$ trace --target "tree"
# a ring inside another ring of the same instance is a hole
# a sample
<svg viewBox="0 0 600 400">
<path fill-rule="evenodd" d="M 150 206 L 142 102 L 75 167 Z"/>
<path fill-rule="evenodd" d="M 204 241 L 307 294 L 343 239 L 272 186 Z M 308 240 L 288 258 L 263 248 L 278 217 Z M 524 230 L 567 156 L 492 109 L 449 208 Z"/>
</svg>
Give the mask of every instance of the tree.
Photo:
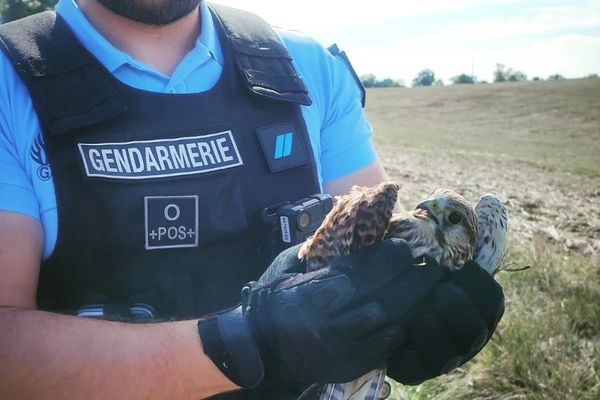
<svg viewBox="0 0 600 400">
<path fill-rule="evenodd" d="M 0 0 L 0 22 L 7 22 L 22 18 L 42 11 L 52 10 L 58 1 L 59 0 Z"/>
<path fill-rule="evenodd" d="M 549 75 L 548 80 L 563 80 L 565 79 L 564 76 L 563 76 L 559 74 L 554 74 L 550 76 Z"/>
<path fill-rule="evenodd" d="M 504 82 L 506 81 L 505 74 L 505 67 L 503 64 L 497 63 L 496 68 L 494 72 L 494 82 Z"/>
<path fill-rule="evenodd" d="M 380 87 L 395 87 L 399 85 L 395 82 L 395 81 L 390 78 L 386 78 L 380 81 Z"/>
<path fill-rule="evenodd" d="M 375 87 L 376 77 L 374 74 L 370 73 L 369 74 L 361 75 L 359 79 L 365 88 Z"/>
<path fill-rule="evenodd" d="M 415 86 L 430 86 L 435 82 L 436 78 L 435 79 L 435 74 L 433 71 L 429 69 L 425 69 L 418 73 L 417 77 L 414 79 L 412 85 Z"/>
<path fill-rule="evenodd" d="M 475 76 L 465 74 L 461 74 L 451 78 L 451 81 L 455 84 L 474 84 L 476 80 Z"/>
<path fill-rule="evenodd" d="M 512 73 L 508 76 L 507 80 L 510 82 L 514 82 L 525 81 L 527 80 L 527 76 L 523 73 L 519 71 L 512 71 Z"/>
<path fill-rule="evenodd" d="M 404 86 L 402 81 L 394 80 L 390 78 L 386 78 L 382 80 L 377 79 L 375 75 L 371 73 L 360 76 L 359 78 L 361 82 L 365 88 L 393 87 L 400 87 Z"/>
<path fill-rule="evenodd" d="M 527 81 L 527 76 L 523 72 L 515 70 L 497 62 L 496 67 L 494 74 L 494 82 L 504 82 L 508 81 L 510 82 Z"/>
</svg>

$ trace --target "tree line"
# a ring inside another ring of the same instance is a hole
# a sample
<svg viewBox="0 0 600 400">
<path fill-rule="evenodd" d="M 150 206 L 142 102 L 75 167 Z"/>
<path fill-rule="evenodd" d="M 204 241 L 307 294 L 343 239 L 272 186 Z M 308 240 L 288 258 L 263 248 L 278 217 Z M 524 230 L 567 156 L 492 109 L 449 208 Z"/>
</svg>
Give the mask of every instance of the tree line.
<svg viewBox="0 0 600 400">
<path fill-rule="evenodd" d="M 493 83 L 528 81 L 527 75 L 521 71 L 515 70 L 500 63 L 498 63 L 493 73 Z M 430 69 L 424 69 L 418 73 L 416 77 L 412 80 L 412 87 L 429 86 L 444 86 L 445 84 L 442 79 L 437 78 L 434 72 Z M 408 86 L 401 80 L 394 80 L 387 78 L 380 80 L 373 74 L 367 74 L 360 77 L 361 81 L 365 87 L 403 87 Z M 463 73 L 450 78 L 450 84 L 464 84 L 489 83 L 484 80 L 479 80 L 476 76 L 469 74 Z M 566 79 L 561 74 L 554 74 L 547 77 L 546 80 L 561 80 Z M 531 79 L 531 81 L 540 81 L 545 79 L 537 76 Z M 587 77 L 597 77 L 596 73 Z"/>
</svg>

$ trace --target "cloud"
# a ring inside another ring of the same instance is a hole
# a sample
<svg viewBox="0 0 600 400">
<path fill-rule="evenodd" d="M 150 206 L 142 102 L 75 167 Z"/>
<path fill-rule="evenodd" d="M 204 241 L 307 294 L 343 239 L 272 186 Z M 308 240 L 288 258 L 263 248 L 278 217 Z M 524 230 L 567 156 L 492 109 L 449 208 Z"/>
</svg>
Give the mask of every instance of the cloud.
<svg viewBox="0 0 600 400">
<path fill-rule="evenodd" d="M 501 19 L 490 19 L 450 25 L 445 29 L 432 37 L 422 39 L 434 42 L 476 41 L 481 42 L 487 39 L 510 38 L 546 34 L 561 31 L 600 27 L 600 3 L 584 7 L 568 5 L 563 6 L 543 7 L 532 10 L 531 15 Z"/>
<path fill-rule="evenodd" d="M 565 34 L 556 37 L 524 41 L 500 50 L 494 47 L 473 49 L 459 44 L 427 48 L 408 47 L 401 43 L 394 46 L 350 46 L 347 50 L 358 73 L 363 74 L 370 72 L 380 77 L 402 78 L 409 83 L 421 69 L 430 68 L 441 78 L 448 82 L 450 77 L 463 73 L 471 74 L 471 68 L 479 79 L 492 80 L 492 74 L 498 62 L 527 74 L 531 78 L 535 76 L 545 78 L 552 74 L 558 73 L 567 77 L 580 77 L 600 72 L 600 35 L 596 36 Z"/>
<path fill-rule="evenodd" d="M 533 40 L 517 48 L 500 52 L 495 55 L 498 60 L 508 65 L 517 65 L 531 77 L 536 76 L 545 77 L 557 73 L 569 77 L 580 77 L 599 72 L 600 60 L 600 35 L 594 36 L 571 34 L 566 34 L 547 39 Z"/>
<path fill-rule="evenodd" d="M 404 2 L 389 0 L 371 0 L 367 2 L 336 0 L 304 0 L 297 2 L 286 2 L 271 0 L 219 0 L 220 3 L 254 12 L 260 15 L 272 24 L 291 29 L 298 29 L 307 31 L 351 25 L 359 23 L 377 22 L 393 20 L 423 15 L 460 10 L 473 6 L 512 4 L 527 2 L 527 0 L 424 0 L 409 2 Z"/>
<path fill-rule="evenodd" d="M 373 0 L 366 2 L 334 0 L 305 0 L 298 2 L 285 2 L 270 0 L 218 0 L 223 3 L 258 13 L 274 25 L 308 31 L 325 44 L 337 41 L 346 50 L 359 74 L 374 73 L 380 77 L 401 78 L 409 82 L 424 68 L 431 68 L 445 80 L 460 73 L 470 73 L 473 66 L 477 77 L 490 80 L 497 61 L 532 76 L 546 77 L 555 72 L 572 78 L 600 72 L 600 2 L 596 0 L 489 0 L 423 0 L 412 2 Z"/>
</svg>

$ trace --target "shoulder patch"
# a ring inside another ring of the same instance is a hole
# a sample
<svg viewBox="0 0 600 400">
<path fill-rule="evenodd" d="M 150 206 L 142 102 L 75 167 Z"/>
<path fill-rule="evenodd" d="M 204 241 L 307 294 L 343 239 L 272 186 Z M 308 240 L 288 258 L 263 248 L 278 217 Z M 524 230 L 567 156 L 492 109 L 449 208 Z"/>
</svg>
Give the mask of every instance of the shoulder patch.
<svg viewBox="0 0 600 400">
<path fill-rule="evenodd" d="M 51 172 L 49 164 L 47 160 L 45 149 L 45 145 L 43 137 L 40 131 L 37 136 L 34 142 L 31 147 L 30 154 L 33 161 L 39 165 L 37 171 L 37 175 L 40 180 L 44 181 L 48 181 L 51 177 Z"/>
<path fill-rule="evenodd" d="M 257 131 L 260 143 L 271 172 L 277 172 L 294 167 L 307 164 L 309 161 L 306 150 L 293 123 L 290 122 L 282 124 L 260 128 Z"/>
</svg>

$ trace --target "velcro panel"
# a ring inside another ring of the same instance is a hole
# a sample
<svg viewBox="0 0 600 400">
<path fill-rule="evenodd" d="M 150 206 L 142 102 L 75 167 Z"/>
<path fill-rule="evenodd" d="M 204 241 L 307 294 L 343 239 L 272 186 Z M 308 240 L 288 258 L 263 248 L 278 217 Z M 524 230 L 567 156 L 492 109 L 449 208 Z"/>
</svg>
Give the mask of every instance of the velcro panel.
<svg viewBox="0 0 600 400">
<path fill-rule="evenodd" d="M 244 74 L 249 84 L 253 87 L 260 87 L 278 92 L 291 92 L 296 91 L 299 86 L 303 84 L 301 78 L 297 76 L 286 74 L 280 74 L 278 75 L 270 74 L 257 70 L 249 69 L 245 69 Z"/>
<path fill-rule="evenodd" d="M 231 42 L 236 52 L 247 55 L 252 56 L 270 58 L 286 58 L 292 60 L 286 48 L 281 44 L 277 42 L 252 42 L 239 37 L 231 37 Z"/>
</svg>

